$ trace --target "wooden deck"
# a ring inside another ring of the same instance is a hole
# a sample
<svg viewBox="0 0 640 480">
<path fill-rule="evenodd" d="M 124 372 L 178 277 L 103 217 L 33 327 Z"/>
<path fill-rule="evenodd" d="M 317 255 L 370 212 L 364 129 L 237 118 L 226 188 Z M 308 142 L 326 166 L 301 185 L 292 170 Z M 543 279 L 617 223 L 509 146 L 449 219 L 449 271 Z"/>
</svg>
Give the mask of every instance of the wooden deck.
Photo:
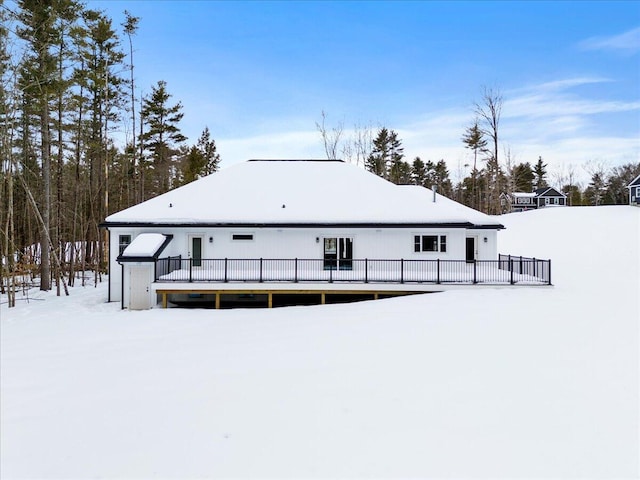
<svg viewBox="0 0 640 480">
<path fill-rule="evenodd" d="M 213 295 L 216 310 L 221 308 L 223 296 L 237 295 L 246 296 L 262 295 L 266 297 L 266 306 L 271 309 L 274 305 L 274 296 L 317 296 L 317 304 L 334 303 L 327 301 L 329 297 L 343 296 L 348 297 L 363 297 L 374 300 L 391 297 L 433 292 L 438 290 L 426 286 L 419 288 L 415 286 L 406 285 L 402 288 L 393 288 L 397 285 L 370 285 L 336 284 L 331 285 L 323 284 L 312 285 L 314 284 L 301 285 L 296 289 L 290 284 L 283 285 L 271 284 L 225 284 L 194 284 L 178 285 L 154 284 L 153 289 L 161 298 L 161 302 L 163 309 L 168 307 L 170 295 Z"/>
</svg>

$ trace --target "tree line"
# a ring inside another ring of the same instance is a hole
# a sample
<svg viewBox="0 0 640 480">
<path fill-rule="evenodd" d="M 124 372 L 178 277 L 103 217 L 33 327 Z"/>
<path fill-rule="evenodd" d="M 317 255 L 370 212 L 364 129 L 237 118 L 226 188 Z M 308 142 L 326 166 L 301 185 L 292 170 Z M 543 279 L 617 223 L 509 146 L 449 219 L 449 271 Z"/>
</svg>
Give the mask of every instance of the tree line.
<svg viewBox="0 0 640 480">
<path fill-rule="evenodd" d="M 339 123 L 332 127 L 327 126 L 327 114 L 322 112 L 321 121 L 315 123 L 328 159 L 343 157 L 347 161 L 363 166 L 369 171 L 394 183 L 419 185 L 429 188 L 435 187 L 437 192 L 470 207 L 488 214 L 506 213 L 507 207 L 500 195 L 516 192 L 532 192 L 539 188 L 551 186 L 568 196 L 567 202 L 569 206 L 628 204 L 628 185 L 640 172 L 640 163 L 630 163 L 610 168 L 605 162 L 590 160 L 581 167 L 590 181 L 584 185 L 578 180 L 583 177 L 574 165 L 564 165 L 552 172 L 548 171 L 547 164 L 541 156 L 534 162 L 515 162 L 509 148 L 500 155 L 499 148 L 500 118 L 504 100 L 498 89 L 483 88 L 480 101 L 473 105 L 474 119 L 461 135 L 461 142 L 470 152 L 472 161 L 464 165 L 456 181 L 452 180 L 445 159 L 423 161 L 418 155 L 411 161 L 405 160 L 404 148 L 397 132 L 390 128 L 355 125 L 350 135 L 346 135 L 343 123 Z"/>
<path fill-rule="evenodd" d="M 74 282 L 74 272 L 92 270 L 98 275 L 106 269 L 105 243 L 99 225 L 106 216 L 215 171 L 219 168 L 220 159 L 215 142 L 206 126 L 196 144 L 188 145 L 179 125 L 183 117 L 182 104 L 173 100 L 165 81 L 157 80 L 148 95 L 142 95 L 135 82 L 134 45 L 140 19 L 125 11 L 125 21 L 117 26 L 104 12 L 91 9 L 77 0 L 19 0 L 10 4 L 0 0 L 0 230 L 2 266 L 1 290 L 6 293 L 8 284 L 15 281 L 16 273 L 38 275 L 42 291 Z M 16 300 L 9 295 L 10 305 Z"/>
</svg>

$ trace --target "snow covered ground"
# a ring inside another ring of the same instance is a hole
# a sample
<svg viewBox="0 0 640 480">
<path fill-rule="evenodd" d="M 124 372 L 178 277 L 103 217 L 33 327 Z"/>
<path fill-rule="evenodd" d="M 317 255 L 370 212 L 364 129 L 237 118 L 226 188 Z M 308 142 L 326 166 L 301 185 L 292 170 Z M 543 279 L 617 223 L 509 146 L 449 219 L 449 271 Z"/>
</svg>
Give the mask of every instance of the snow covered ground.
<svg viewBox="0 0 640 480">
<path fill-rule="evenodd" d="M 121 311 L 118 304 L 106 304 L 106 286 L 74 288 L 67 299 L 39 293 L 28 303 L 21 299 L 17 308 L 0 307 L 1 347 L 0 478 L 207 478 L 484 477 L 633 478 L 639 475 L 639 342 L 640 208 L 626 207 L 559 208 L 501 216 L 508 229 L 500 234 L 500 252 L 552 259 L 554 287 L 484 288 L 349 304 L 256 310 L 181 310 Z"/>
</svg>

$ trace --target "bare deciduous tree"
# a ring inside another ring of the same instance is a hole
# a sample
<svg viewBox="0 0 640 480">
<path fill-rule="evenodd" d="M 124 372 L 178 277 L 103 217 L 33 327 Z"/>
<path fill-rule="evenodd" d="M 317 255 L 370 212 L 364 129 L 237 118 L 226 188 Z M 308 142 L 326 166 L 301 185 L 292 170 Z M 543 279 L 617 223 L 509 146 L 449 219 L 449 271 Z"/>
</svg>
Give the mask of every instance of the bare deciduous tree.
<svg viewBox="0 0 640 480">
<path fill-rule="evenodd" d="M 343 122 L 340 122 L 335 126 L 329 129 L 326 125 L 326 121 L 327 115 L 325 111 L 321 111 L 321 122 L 316 122 L 316 127 L 321 136 L 322 141 L 326 156 L 328 160 L 338 159 L 339 146 L 343 133 Z"/>
<path fill-rule="evenodd" d="M 474 113 L 479 118 L 482 131 L 491 141 L 492 145 L 489 158 L 487 160 L 487 171 L 492 173 L 495 178 L 488 178 L 489 185 L 488 212 L 494 214 L 499 213 L 500 207 L 499 201 L 500 187 L 499 183 L 500 165 L 498 156 L 499 144 L 499 127 L 503 104 L 503 98 L 501 92 L 495 88 L 484 87 L 481 100 L 474 105 Z"/>
</svg>

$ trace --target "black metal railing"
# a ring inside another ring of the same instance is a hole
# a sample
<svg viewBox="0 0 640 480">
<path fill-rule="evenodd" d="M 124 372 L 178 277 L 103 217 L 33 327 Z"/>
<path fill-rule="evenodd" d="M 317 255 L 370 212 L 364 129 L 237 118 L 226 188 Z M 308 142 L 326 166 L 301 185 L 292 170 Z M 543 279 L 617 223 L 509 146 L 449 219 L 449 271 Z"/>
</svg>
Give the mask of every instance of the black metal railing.
<svg viewBox="0 0 640 480">
<path fill-rule="evenodd" d="M 311 282 L 326 283 L 341 282 L 364 283 L 431 283 L 438 284 L 551 285 L 550 260 L 500 255 L 498 260 L 479 260 L 470 262 L 459 260 L 354 259 L 345 264 L 328 267 L 323 259 L 230 259 L 183 259 L 179 257 L 166 257 L 156 261 L 156 281 L 169 282 Z"/>
<path fill-rule="evenodd" d="M 498 258 L 499 268 L 510 272 L 511 276 L 522 275 L 538 278 L 545 284 L 551 284 L 551 260 L 542 260 L 534 258 L 499 254 Z"/>
</svg>

